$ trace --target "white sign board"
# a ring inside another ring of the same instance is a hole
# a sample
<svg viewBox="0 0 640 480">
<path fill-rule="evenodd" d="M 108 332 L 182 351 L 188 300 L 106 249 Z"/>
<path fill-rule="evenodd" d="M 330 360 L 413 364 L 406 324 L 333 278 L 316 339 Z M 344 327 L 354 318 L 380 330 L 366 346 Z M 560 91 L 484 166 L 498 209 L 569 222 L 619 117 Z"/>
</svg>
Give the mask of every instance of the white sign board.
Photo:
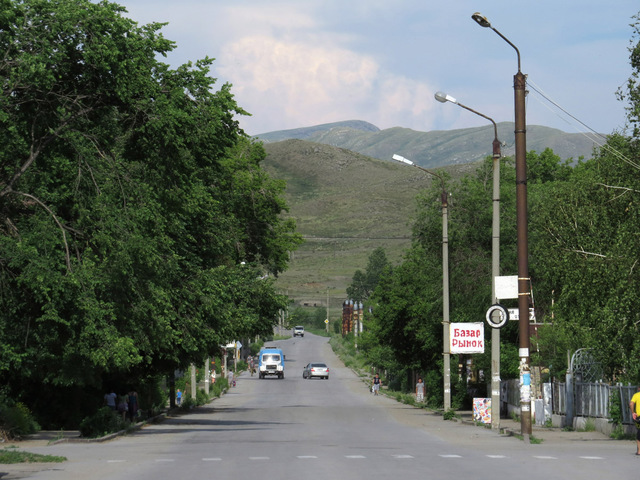
<svg viewBox="0 0 640 480">
<path fill-rule="evenodd" d="M 484 323 L 479 322 L 477 323 L 450 323 L 450 354 L 461 354 L 484 353 Z"/>
<path fill-rule="evenodd" d="M 510 308 L 509 310 L 508 308 L 509 316 L 509 320 L 513 320 L 518 321 L 519 319 L 519 309 L 515 308 Z M 533 308 L 529 308 L 529 319 L 530 321 L 534 321 L 536 320 L 535 316 L 535 312 Z"/>
<path fill-rule="evenodd" d="M 497 300 L 510 299 L 518 299 L 518 278 L 517 274 L 512 276 L 499 276 L 495 277 L 495 292 Z"/>
</svg>

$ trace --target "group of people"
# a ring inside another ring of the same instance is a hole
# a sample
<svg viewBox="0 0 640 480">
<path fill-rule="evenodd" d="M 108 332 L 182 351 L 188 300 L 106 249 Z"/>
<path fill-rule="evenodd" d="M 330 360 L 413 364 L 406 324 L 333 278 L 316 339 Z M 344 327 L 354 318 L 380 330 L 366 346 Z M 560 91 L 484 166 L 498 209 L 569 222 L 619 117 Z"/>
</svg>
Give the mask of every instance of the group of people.
<svg viewBox="0 0 640 480">
<path fill-rule="evenodd" d="M 415 389 L 416 401 L 420 402 L 424 402 L 425 394 L 425 385 L 422 378 L 419 376 Z M 373 378 L 371 390 L 374 395 L 378 395 L 380 390 L 381 380 L 377 372 Z"/>
<path fill-rule="evenodd" d="M 129 419 L 132 423 L 138 415 L 139 407 L 138 396 L 137 392 L 133 389 L 126 393 L 118 396 L 112 388 L 108 393 L 104 395 L 104 404 L 122 416 L 123 420 Z"/>
</svg>

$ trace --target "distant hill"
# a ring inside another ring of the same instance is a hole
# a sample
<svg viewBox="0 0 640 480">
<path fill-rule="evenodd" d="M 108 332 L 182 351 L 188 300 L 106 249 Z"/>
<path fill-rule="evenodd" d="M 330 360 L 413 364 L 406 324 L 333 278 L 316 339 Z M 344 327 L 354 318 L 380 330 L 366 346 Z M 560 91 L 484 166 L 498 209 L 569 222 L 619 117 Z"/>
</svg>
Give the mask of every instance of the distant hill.
<svg viewBox="0 0 640 480">
<path fill-rule="evenodd" d="M 431 177 L 423 171 L 395 162 L 376 159 L 342 148 L 301 140 L 288 140 L 265 144 L 267 156 L 262 165 L 272 177 L 287 180 L 285 197 L 290 208 L 289 216 L 296 220 L 299 232 L 307 241 L 293 254 L 289 270 L 283 273 L 277 280 L 279 290 L 290 295 L 298 304 L 326 305 L 326 296 L 330 294 L 332 307 L 338 308 L 345 298 L 345 291 L 357 269 L 365 270 L 369 254 L 376 248 L 383 247 L 389 259 L 397 263 L 411 242 L 411 231 L 416 205 L 415 196 L 430 185 Z M 478 164 L 465 164 L 442 168 L 455 178 L 475 170 Z"/>
<path fill-rule="evenodd" d="M 292 139 L 306 140 L 343 148 L 375 158 L 388 160 L 396 153 L 410 159 L 419 165 L 430 168 L 448 165 L 473 163 L 491 155 L 494 136 L 493 126 L 444 131 L 421 132 L 405 128 L 396 127 L 384 130 L 364 121 L 353 120 L 309 127 L 265 133 L 255 136 L 266 144 Z M 568 133 L 555 129 L 541 126 L 529 125 L 527 129 L 527 151 L 535 150 L 540 153 L 549 147 L 563 159 L 591 158 L 595 144 L 588 138 L 581 134 Z M 514 156 L 514 124 L 510 122 L 498 123 L 498 139 L 506 145 L 501 149 L 504 156 Z"/>
</svg>

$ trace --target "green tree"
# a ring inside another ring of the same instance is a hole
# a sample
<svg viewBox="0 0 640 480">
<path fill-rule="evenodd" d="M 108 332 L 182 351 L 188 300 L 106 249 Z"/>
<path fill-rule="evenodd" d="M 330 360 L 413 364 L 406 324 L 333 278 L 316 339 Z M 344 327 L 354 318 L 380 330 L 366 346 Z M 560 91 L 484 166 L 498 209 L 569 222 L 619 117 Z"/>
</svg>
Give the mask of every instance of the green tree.
<svg viewBox="0 0 640 480">
<path fill-rule="evenodd" d="M 391 265 L 387 258 L 384 249 L 378 246 L 369 256 L 365 273 L 358 269 L 354 274 L 351 285 L 347 287 L 347 293 L 348 297 L 359 302 L 363 302 L 367 300 L 375 289 L 386 269 L 391 268 Z"/>
<path fill-rule="evenodd" d="M 640 12 L 632 17 L 634 21 L 631 26 L 633 27 L 633 36 L 630 42 L 629 53 L 630 51 L 630 63 L 632 72 L 628 80 L 625 85 L 619 88 L 617 93 L 619 100 L 627 102 L 627 117 L 629 122 L 633 129 L 632 137 L 636 142 L 640 137 Z"/>
<path fill-rule="evenodd" d="M 286 297 L 276 294 L 271 276 L 285 270 L 288 253 L 301 241 L 292 222 L 282 219 L 284 183 L 269 178 L 261 168 L 264 148 L 246 137 L 233 117 L 246 113 L 236 105 L 228 84 L 214 92 L 215 79 L 210 76 L 210 58 L 173 69 L 157 60 L 175 47 L 160 34 L 161 24 L 139 25 L 123 16 L 125 10 L 116 4 L 83 0 L 3 0 L 0 21 L 2 95 L 0 99 L 0 120 L 5 136 L 0 148 L 0 380 L 17 397 L 48 399 L 46 409 L 73 398 L 95 397 L 109 382 L 140 382 L 154 374 L 166 374 L 217 351 L 218 345 L 231 339 L 270 332 L 278 310 L 287 306 Z"/>
</svg>

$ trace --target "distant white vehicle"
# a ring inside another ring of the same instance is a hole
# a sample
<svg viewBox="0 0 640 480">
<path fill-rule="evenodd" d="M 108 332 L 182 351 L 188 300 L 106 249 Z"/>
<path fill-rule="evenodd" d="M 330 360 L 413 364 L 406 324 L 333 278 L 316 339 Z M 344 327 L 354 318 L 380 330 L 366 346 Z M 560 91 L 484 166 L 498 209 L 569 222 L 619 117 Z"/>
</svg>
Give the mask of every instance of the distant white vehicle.
<svg viewBox="0 0 640 480">
<path fill-rule="evenodd" d="M 293 336 L 295 337 L 297 336 L 304 337 L 304 326 L 295 326 L 293 330 Z"/>
</svg>

